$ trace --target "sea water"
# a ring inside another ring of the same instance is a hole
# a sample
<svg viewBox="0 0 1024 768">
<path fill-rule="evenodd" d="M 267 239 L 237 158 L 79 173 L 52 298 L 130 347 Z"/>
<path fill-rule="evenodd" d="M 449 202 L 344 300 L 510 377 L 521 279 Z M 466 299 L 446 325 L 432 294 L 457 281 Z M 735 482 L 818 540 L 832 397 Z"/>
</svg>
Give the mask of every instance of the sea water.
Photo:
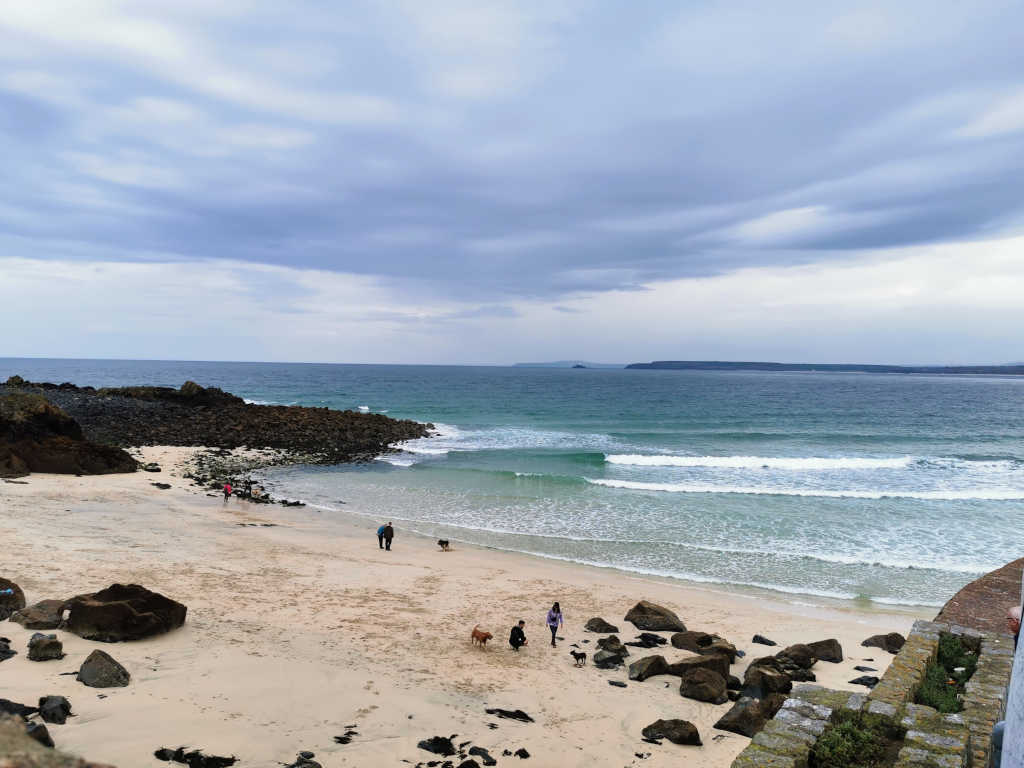
<svg viewBox="0 0 1024 768">
<path fill-rule="evenodd" d="M 265 475 L 278 494 L 307 501 L 311 513 L 365 520 L 369 529 L 391 519 L 399 530 L 646 574 L 796 595 L 908 605 L 940 605 L 970 579 L 1024 554 L 1024 379 L 1010 377 L 460 367 L 0 359 L 0 381 L 15 372 L 33 380 L 112 386 L 144 383 L 177 386 L 187 379 L 221 387 L 255 402 L 348 408 L 435 423 L 437 436 L 412 442 L 368 465 L 277 468 Z"/>
</svg>

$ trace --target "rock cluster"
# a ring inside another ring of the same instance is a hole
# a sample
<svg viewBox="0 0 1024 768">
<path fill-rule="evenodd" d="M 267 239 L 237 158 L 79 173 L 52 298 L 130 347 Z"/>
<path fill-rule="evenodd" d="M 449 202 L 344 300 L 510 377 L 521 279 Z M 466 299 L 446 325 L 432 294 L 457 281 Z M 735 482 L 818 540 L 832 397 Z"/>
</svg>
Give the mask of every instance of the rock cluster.
<svg viewBox="0 0 1024 768">
<path fill-rule="evenodd" d="M 12 393 L 19 397 L 43 397 L 72 417 L 91 440 L 116 446 L 167 445 L 267 448 L 282 449 L 302 454 L 308 462 L 329 463 L 369 460 L 389 450 L 392 444 L 429 435 L 432 426 L 408 420 L 395 420 L 384 415 L 295 406 L 249 405 L 233 394 L 187 382 L 178 390 L 162 387 L 132 387 L 104 389 L 27 382 L 16 376 L 0 387 L 0 396 Z"/>
</svg>

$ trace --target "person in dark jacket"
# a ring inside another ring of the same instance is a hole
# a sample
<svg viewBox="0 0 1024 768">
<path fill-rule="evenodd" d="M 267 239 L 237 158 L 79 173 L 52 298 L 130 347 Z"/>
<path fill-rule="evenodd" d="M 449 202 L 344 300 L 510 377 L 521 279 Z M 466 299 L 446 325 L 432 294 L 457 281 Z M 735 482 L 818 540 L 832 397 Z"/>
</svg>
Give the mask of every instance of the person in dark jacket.
<svg viewBox="0 0 1024 768">
<path fill-rule="evenodd" d="M 387 525 L 383 523 L 377 530 L 377 535 L 380 549 L 384 549 L 384 532 Z"/>
<path fill-rule="evenodd" d="M 388 522 L 384 528 L 382 533 L 386 551 L 390 551 L 392 540 L 394 536 L 394 529 L 391 522 Z"/>
<path fill-rule="evenodd" d="M 510 633 L 509 642 L 510 646 L 516 651 L 518 652 L 519 648 L 528 644 L 528 640 L 526 639 L 524 630 L 525 622 L 524 620 L 520 620 L 517 625 L 512 628 Z"/>
</svg>

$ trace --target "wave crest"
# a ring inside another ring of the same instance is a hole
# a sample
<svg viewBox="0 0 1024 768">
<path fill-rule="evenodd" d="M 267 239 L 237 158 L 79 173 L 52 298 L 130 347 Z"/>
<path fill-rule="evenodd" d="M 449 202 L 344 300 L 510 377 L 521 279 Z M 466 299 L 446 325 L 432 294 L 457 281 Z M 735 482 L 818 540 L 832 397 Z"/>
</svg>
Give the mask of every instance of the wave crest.
<svg viewBox="0 0 1024 768">
<path fill-rule="evenodd" d="M 892 458 L 844 457 L 833 458 L 803 457 L 718 456 L 643 455 L 639 454 L 610 454 L 605 456 L 605 462 L 612 464 L 639 466 L 694 467 L 769 469 L 796 470 L 885 469 L 902 469 L 910 465 L 914 458 L 908 456 Z"/>
</svg>

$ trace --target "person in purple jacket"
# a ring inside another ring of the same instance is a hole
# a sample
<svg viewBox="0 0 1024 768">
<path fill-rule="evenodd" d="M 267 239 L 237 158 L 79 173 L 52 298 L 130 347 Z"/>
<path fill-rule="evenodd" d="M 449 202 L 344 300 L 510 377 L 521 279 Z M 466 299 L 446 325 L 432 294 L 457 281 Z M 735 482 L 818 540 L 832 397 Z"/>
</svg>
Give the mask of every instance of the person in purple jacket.
<svg viewBox="0 0 1024 768">
<path fill-rule="evenodd" d="M 546 623 L 551 632 L 551 643 L 552 647 L 556 647 L 556 634 L 558 629 L 564 624 L 561 610 L 558 602 L 555 602 L 547 614 Z"/>
</svg>

